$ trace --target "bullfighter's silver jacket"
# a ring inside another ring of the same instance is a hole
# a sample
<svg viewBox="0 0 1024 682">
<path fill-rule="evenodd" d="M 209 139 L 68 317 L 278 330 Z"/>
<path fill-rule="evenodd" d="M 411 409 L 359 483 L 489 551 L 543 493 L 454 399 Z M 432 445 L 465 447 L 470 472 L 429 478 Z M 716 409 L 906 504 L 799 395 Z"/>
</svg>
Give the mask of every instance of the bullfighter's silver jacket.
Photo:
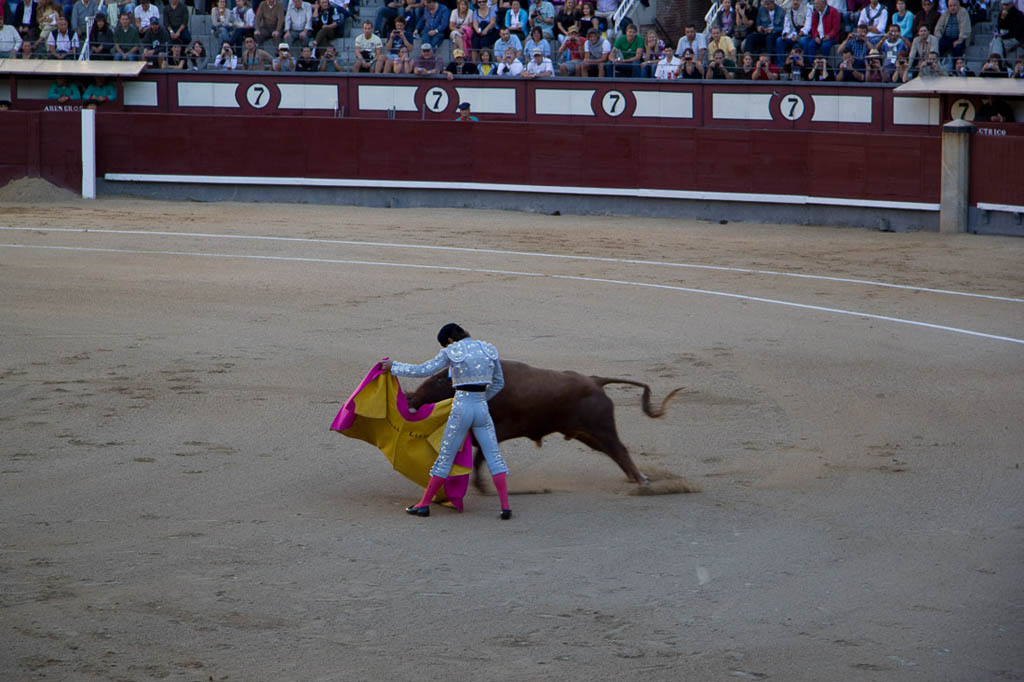
<svg viewBox="0 0 1024 682">
<path fill-rule="evenodd" d="M 397 376 L 420 377 L 427 377 L 448 366 L 453 385 L 457 388 L 462 385 L 470 384 L 487 385 L 484 397 L 488 400 L 499 392 L 504 386 L 504 379 L 497 349 L 491 343 L 471 338 L 466 338 L 450 344 L 441 350 L 435 358 L 419 365 L 397 362 L 393 362 L 391 373 Z"/>
</svg>

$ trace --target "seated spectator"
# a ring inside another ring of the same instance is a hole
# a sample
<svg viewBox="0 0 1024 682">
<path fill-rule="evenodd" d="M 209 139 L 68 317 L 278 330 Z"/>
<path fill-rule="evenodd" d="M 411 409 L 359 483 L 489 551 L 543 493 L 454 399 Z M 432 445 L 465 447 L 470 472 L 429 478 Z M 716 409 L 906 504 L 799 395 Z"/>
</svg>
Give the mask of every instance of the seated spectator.
<svg viewBox="0 0 1024 682">
<path fill-rule="evenodd" d="M 558 54 L 563 56 L 559 68 L 561 76 L 576 75 L 581 75 L 581 71 L 586 41 L 579 36 L 579 28 L 575 25 L 568 26 L 568 36 L 561 44 L 558 49 Z"/>
<path fill-rule="evenodd" d="M 945 70 L 941 64 L 938 51 L 931 51 L 922 63 L 919 70 L 920 77 L 927 77 L 946 76 Z"/>
<path fill-rule="evenodd" d="M 249 0 L 236 0 L 236 5 L 232 12 L 232 25 L 234 29 L 231 40 L 232 44 L 237 52 L 239 47 L 244 45 L 245 38 L 250 37 L 254 38 L 255 30 L 255 11 L 251 8 Z"/>
<path fill-rule="evenodd" d="M 495 54 L 505 55 L 508 49 L 513 48 L 516 60 L 520 60 L 522 53 L 522 44 L 518 37 L 511 34 L 508 28 L 504 27 L 499 29 L 499 39 L 494 43 L 493 47 Z"/>
<path fill-rule="evenodd" d="M 855 59 L 853 51 L 848 47 L 842 50 L 842 60 L 838 66 L 835 80 L 838 82 L 863 82 L 865 77 L 863 72 L 858 66 Z"/>
<path fill-rule="evenodd" d="M 312 11 L 312 26 L 311 31 L 315 39 L 310 43 L 314 50 L 319 46 L 325 46 L 340 36 L 341 24 L 343 18 L 339 11 L 327 0 L 318 0 Z M 364 36 L 366 29 L 366 20 L 363 25 Z"/>
<path fill-rule="evenodd" d="M 605 29 L 600 20 L 596 15 L 593 3 L 586 1 L 580 4 L 580 19 L 581 33 L 588 33 L 591 27 L 599 31 L 599 35 L 605 34 Z"/>
<path fill-rule="evenodd" d="M 511 6 L 506 12 L 504 19 L 504 25 L 514 35 L 518 37 L 521 41 L 525 40 L 526 32 L 529 22 L 529 17 L 526 11 L 521 6 L 520 0 L 512 0 Z"/>
<path fill-rule="evenodd" d="M 24 41 L 21 37 L 16 27 L 5 23 L 2 13 L 0 13 L 0 58 L 15 58 Z"/>
<path fill-rule="evenodd" d="M 776 42 L 782 36 L 785 24 L 786 14 L 783 8 L 775 4 L 774 0 L 764 0 L 758 11 L 753 31 L 747 37 L 743 45 L 745 52 L 758 53 L 767 53 L 771 55 L 776 55 Z"/>
<path fill-rule="evenodd" d="M 478 75 L 478 69 L 474 63 L 466 61 L 464 50 L 459 49 L 455 49 L 452 54 L 453 58 L 452 60 L 443 71 L 448 80 L 452 80 L 455 75 Z"/>
<path fill-rule="evenodd" d="M 963 57 L 957 57 L 950 75 L 960 77 L 975 77 L 977 74 L 972 70 L 968 68 L 966 61 Z"/>
<path fill-rule="evenodd" d="M 354 60 L 353 72 L 376 72 L 378 64 L 383 58 L 383 43 L 380 37 L 373 33 L 371 21 L 365 20 L 362 26 L 362 33 L 354 39 Z"/>
<path fill-rule="evenodd" d="M 917 70 L 931 52 L 938 52 L 938 39 L 929 33 L 927 26 L 923 25 L 918 28 L 918 36 L 912 41 L 908 57 L 911 70 Z"/>
<path fill-rule="evenodd" d="M 77 34 L 80 40 L 84 40 L 86 33 L 86 22 L 88 18 L 94 18 L 97 13 L 101 11 L 103 6 L 100 0 L 75 0 L 70 14 L 69 29 Z M 66 12 L 64 16 L 69 16 Z"/>
<path fill-rule="evenodd" d="M 903 83 L 908 82 L 913 78 L 913 73 L 910 67 L 909 60 L 906 55 L 899 55 L 897 59 L 896 67 L 891 74 L 890 81 L 896 83 Z"/>
<path fill-rule="evenodd" d="M 807 70 L 807 66 L 802 49 L 798 45 L 793 47 L 786 59 L 784 64 L 783 71 L 788 77 L 791 80 L 797 81 L 806 79 Z"/>
<path fill-rule="evenodd" d="M 298 72 L 317 72 L 319 69 L 319 63 L 313 55 L 312 48 L 307 45 L 301 48 L 300 57 L 297 61 L 295 71 Z"/>
<path fill-rule="evenodd" d="M 553 3 L 548 0 L 536 0 L 530 7 L 529 13 L 530 17 L 530 29 L 538 27 L 542 30 L 543 35 L 546 40 L 553 40 L 555 37 L 554 32 L 554 28 L 556 12 Z"/>
<path fill-rule="evenodd" d="M 471 43 L 475 61 L 481 49 L 492 47 L 498 38 L 499 32 L 497 26 L 497 13 L 495 8 L 488 5 L 487 0 L 479 0 L 477 8 L 473 11 L 472 20 L 472 31 Z"/>
<path fill-rule="evenodd" d="M 607 40 L 601 37 L 597 29 L 591 28 L 588 32 L 583 51 L 583 59 L 580 68 L 580 75 L 584 77 L 595 76 L 600 78 L 605 76 L 605 65 L 609 62 L 611 46 Z"/>
<path fill-rule="evenodd" d="M 762 53 L 758 58 L 751 80 L 774 80 L 778 79 L 778 70 L 775 64 L 767 53 Z"/>
<path fill-rule="evenodd" d="M 277 48 L 277 54 L 272 61 L 272 70 L 276 72 L 286 72 L 295 71 L 296 65 L 296 59 L 291 55 L 290 47 L 287 42 L 281 42 Z"/>
<path fill-rule="evenodd" d="M 50 33 L 47 39 L 47 50 L 50 58 L 61 60 L 67 59 L 74 60 L 76 57 L 80 48 L 79 40 L 77 34 L 69 30 L 68 21 L 62 17 L 57 20 L 57 26 L 56 30 Z"/>
<path fill-rule="evenodd" d="M 406 48 L 406 58 L 412 53 L 414 47 L 412 34 L 407 28 L 405 17 L 401 16 L 395 18 L 394 27 L 384 42 L 384 49 L 385 59 L 378 61 L 378 72 L 391 73 L 396 73 L 390 66 L 390 62 L 398 58 L 402 47 Z"/>
<path fill-rule="evenodd" d="M 657 79 L 668 80 L 675 79 L 682 65 L 682 60 L 674 56 L 674 48 L 670 45 L 666 45 L 663 49 L 662 57 L 659 60 L 655 69 L 654 76 Z"/>
<path fill-rule="evenodd" d="M 425 9 L 418 22 L 415 33 L 419 34 L 424 42 L 429 42 L 435 51 L 446 37 L 449 23 L 450 13 L 449 9 L 435 0 L 426 0 Z"/>
<path fill-rule="evenodd" d="M 112 56 L 115 61 L 136 61 L 140 58 L 141 46 L 141 38 L 128 13 L 122 13 L 119 17 L 118 27 L 114 30 Z"/>
<path fill-rule="evenodd" d="M 285 10 L 280 0 L 262 0 L 258 5 L 255 18 L 254 36 L 257 45 L 261 45 L 264 41 L 269 40 L 277 43 L 282 39 L 283 33 Z"/>
<path fill-rule="evenodd" d="M 1010 75 L 1010 78 L 1020 79 L 1024 78 L 1024 59 L 1018 59 L 1014 65 L 1013 69 Z"/>
<path fill-rule="evenodd" d="M 857 28 L 856 32 L 850 33 L 844 41 L 839 46 L 838 50 L 841 55 L 848 48 L 854 56 L 854 61 L 858 69 L 863 69 L 865 63 L 864 58 L 872 46 L 868 38 L 868 29 L 865 24 L 861 24 Z"/>
<path fill-rule="evenodd" d="M 220 43 L 230 42 L 234 28 L 232 20 L 232 14 L 227 4 L 227 0 L 217 0 L 217 4 L 212 7 L 210 14 L 211 18 L 211 31 L 214 37 L 218 39 Z"/>
<path fill-rule="evenodd" d="M 135 25 L 140 34 L 147 31 L 153 19 L 156 19 L 158 24 L 161 20 L 162 16 L 159 8 L 155 5 L 151 4 L 149 0 L 143 0 L 134 8 L 134 15 Z"/>
<path fill-rule="evenodd" d="M 686 49 L 691 49 L 695 57 L 695 60 L 703 63 L 706 57 L 707 45 L 706 40 L 703 34 L 697 34 L 695 24 L 689 24 L 684 29 L 684 35 L 680 37 L 674 53 L 682 55 Z"/>
<path fill-rule="evenodd" d="M 58 20 L 63 16 L 63 12 L 59 3 L 54 0 L 39 0 L 35 13 L 35 22 L 38 28 L 38 33 L 40 42 L 45 45 L 48 38 L 51 33 L 56 30 Z"/>
<path fill-rule="evenodd" d="M 160 69 L 183 70 L 187 69 L 187 60 L 183 52 L 181 43 L 170 43 L 167 54 L 161 58 Z"/>
<path fill-rule="evenodd" d="M 947 9 L 940 17 L 934 32 L 939 39 L 939 48 L 940 58 L 951 54 L 955 58 L 963 55 L 970 40 L 971 32 L 971 23 L 968 13 L 960 4 L 959 0 L 948 0 Z"/>
<path fill-rule="evenodd" d="M 610 25 L 614 14 L 618 8 L 619 4 L 619 0 L 596 0 L 595 14 L 605 27 L 612 30 L 621 30 L 621 23 L 618 27 Z"/>
<path fill-rule="evenodd" d="M 117 101 L 117 87 L 114 83 L 110 83 L 106 77 L 102 76 L 96 76 L 93 83 L 87 87 L 83 95 L 83 100 L 88 101 L 101 103 Z"/>
<path fill-rule="evenodd" d="M 372 32 L 383 35 L 388 22 L 392 21 L 398 16 L 405 16 L 405 0 L 387 0 L 377 11 L 372 27 Z"/>
<path fill-rule="evenodd" d="M 882 58 L 883 66 L 887 73 L 891 73 L 895 68 L 897 59 L 900 54 L 909 54 L 910 42 L 903 37 L 898 26 L 894 24 L 889 26 L 888 32 L 886 38 L 879 42 L 876 49 L 880 52 Z"/>
<path fill-rule="evenodd" d="M 206 69 L 209 64 L 209 59 L 202 41 L 198 40 L 194 40 L 186 54 L 189 70 L 198 71 Z"/>
<path fill-rule="evenodd" d="M 481 48 L 479 51 L 479 62 L 476 64 L 481 76 L 489 76 L 495 73 L 497 65 L 493 60 L 491 50 L 487 48 Z"/>
<path fill-rule="evenodd" d="M 996 54 L 1006 59 L 1008 52 L 1016 52 L 1024 41 L 1024 14 L 1013 4 L 1012 0 L 1002 0 L 1001 6 L 997 22 L 997 29 L 996 34 L 989 46 L 989 54 Z"/>
<path fill-rule="evenodd" d="M 737 0 L 734 15 L 735 21 L 732 34 L 726 32 L 734 41 L 738 45 L 743 45 L 747 37 L 753 32 L 759 6 L 750 0 Z"/>
<path fill-rule="evenodd" d="M 502 59 L 498 64 L 495 74 L 497 76 L 519 76 L 523 70 L 523 64 L 516 58 L 515 49 L 509 46 L 506 50 Z"/>
<path fill-rule="evenodd" d="M 221 49 L 214 61 L 213 68 L 217 70 L 236 70 L 238 67 L 238 59 L 234 52 L 234 50 L 230 41 L 222 41 Z"/>
<path fill-rule="evenodd" d="M 532 79 L 555 76 L 550 58 L 546 57 L 541 49 L 537 48 L 532 51 L 532 57 L 528 62 L 525 69 L 522 74 L 524 78 Z"/>
<path fill-rule="evenodd" d="M 68 81 L 66 77 L 62 76 L 57 76 L 55 82 L 51 86 L 48 92 L 47 99 L 51 100 L 55 100 L 60 103 L 66 103 L 72 101 L 81 101 L 81 92 L 77 85 Z"/>
<path fill-rule="evenodd" d="M 462 49 L 464 53 L 469 52 L 472 48 L 472 11 L 470 10 L 468 0 L 458 0 L 456 9 L 451 12 L 449 16 L 449 39 L 451 42 L 452 49 Z"/>
<path fill-rule="evenodd" d="M 283 42 L 294 43 L 301 47 L 307 45 L 313 38 L 313 9 L 311 4 L 302 0 L 291 0 L 285 12 Z"/>
<path fill-rule="evenodd" d="M 841 23 L 839 12 L 834 8 L 828 5 L 825 0 L 814 0 L 814 7 L 807 15 L 807 20 L 803 29 L 803 36 L 799 42 L 805 54 L 812 57 L 819 53 L 828 57 L 838 37 Z"/>
<path fill-rule="evenodd" d="M 866 28 L 866 38 L 873 46 L 884 38 L 886 34 L 888 23 L 888 9 L 879 3 L 879 0 L 870 0 L 869 5 L 861 10 L 858 20 L 858 27 L 863 24 Z"/>
<path fill-rule="evenodd" d="M 151 68 L 158 68 L 166 52 L 169 42 L 169 38 L 166 30 L 160 25 L 159 20 L 155 18 L 151 18 L 149 27 L 141 34 L 140 39 L 142 47 L 141 56 L 142 60 L 147 61 Z"/>
<path fill-rule="evenodd" d="M 828 3 L 835 7 L 839 13 L 841 18 L 841 34 L 844 35 L 853 31 L 860 22 L 860 17 L 863 9 L 869 4 L 869 0 L 833 0 Z"/>
<path fill-rule="evenodd" d="M 93 25 L 90 31 L 89 38 L 90 59 L 97 60 L 108 60 L 112 59 L 111 53 L 113 46 L 113 33 L 108 25 L 106 13 L 101 11 L 96 14 Z"/>
<path fill-rule="evenodd" d="M 561 9 L 554 17 L 555 27 L 555 37 L 560 43 L 568 38 L 570 28 L 575 27 L 580 36 L 585 35 L 581 28 L 581 14 L 579 10 L 576 6 L 575 0 L 566 0 Z"/>
<path fill-rule="evenodd" d="M 732 5 L 731 0 L 720 0 L 719 5 L 719 10 L 712 22 L 712 27 L 718 27 L 723 35 L 733 38 L 735 23 L 736 10 Z"/>
<path fill-rule="evenodd" d="M 657 32 L 652 29 L 647 32 L 645 36 L 643 52 L 644 54 L 641 64 L 641 78 L 651 78 L 655 77 L 659 63 L 666 47 L 663 41 L 659 39 Z"/>
<path fill-rule="evenodd" d="M 712 60 L 707 69 L 705 74 L 708 79 L 719 79 L 724 80 L 734 78 L 732 71 L 725 65 L 725 52 L 720 49 L 716 49 L 713 54 Z"/>
<path fill-rule="evenodd" d="M 1016 121 L 1012 107 L 1005 100 L 993 98 L 992 96 L 983 96 L 981 100 L 981 105 L 978 107 L 975 120 L 981 122 L 990 122 L 1011 123 Z"/>
<path fill-rule="evenodd" d="M 890 19 L 891 23 L 897 26 L 902 36 L 908 41 L 913 40 L 914 34 L 912 31 L 915 17 L 907 9 L 905 0 L 897 0 L 896 7 L 896 11 Z"/>
<path fill-rule="evenodd" d="M 442 69 L 442 64 L 440 58 L 435 53 L 432 46 L 429 42 L 422 42 L 420 52 L 420 57 L 414 61 L 413 72 L 415 75 L 424 76 L 439 75 Z"/>
<path fill-rule="evenodd" d="M 921 0 L 921 10 L 915 14 L 914 21 L 912 27 L 912 36 L 918 36 L 920 27 L 925 26 L 928 30 L 930 34 L 934 35 L 936 26 L 941 15 L 940 11 L 935 6 L 933 0 Z"/>
<path fill-rule="evenodd" d="M 818 82 L 828 82 L 834 80 L 834 74 L 830 72 L 828 65 L 828 61 L 824 55 L 818 55 L 814 58 L 813 67 L 807 76 L 807 80 Z"/>
<path fill-rule="evenodd" d="M 864 71 L 864 78 L 865 82 L 874 83 L 880 83 L 886 80 L 883 67 L 881 54 L 876 50 L 871 50 L 866 57 L 866 63 Z"/>
<path fill-rule="evenodd" d="M 740 60 L 740 64 L 734 74 L 734 78 L 740 80 L 752 80 L 755 69 L 755 62 L 753 56 L 749 53 L 744 53 Z"/>
<path fill-rule="evenodd" d="M 619 77 L 636 78 L 640 77 L 640 63 L 643 57 L 644 41 L 638 35 L 637 27 L 633 24 L 629 24 L 626 28 L 624 33 L 618 36 L 613 46 L 617 53 L 617 59 L 614 65 L 614 75 Z"/>
<path fill-rule="evenodd" d="M 336 48 L 332 45 L 327 44 L 320 59 L 319 72 L 342 72 L 342 66 Z"/>
<path fill-rule="evenodd" d="M 781 60 L 789 55 L 794 45 L 798 45 L 801 34 L 809 13 L 806 5 L 800 0 L 791 0 L 790 6 L 786 13 L 782 33 L 776 42 L 776 48 Z"/>
<path fill-rule="evenodd" d="M 527 39 L 524 45 L 524 54 L 531 55 L 535 49 L 540 49 L 545 57 L 551 58 L 551 50 L 550 43 L 543 36 L 542 30 L 539 26 L 535 26 L 531 31 L 531 35 Z"/>
<path fill-rule="evenodd" d="M 270 54 L 263 50 L 257 47 L 256 41 L 254 37 L 250 36 L 244 39 L 244 47 L 239 59 L 239 68 L 243 70 L 255 70 L 260 71 L 269 69 L 272 63 L 272 58 Z"/>
<path fill-rule="evenodd" d="M 708 43 L 707 51 L 712 55 L 718 50 L 722 50 L 724 55 L 724 59 L 726 66 L 731 68 L 735 66 L 736 52 L 736 48 L 732 40 L 729 36 L 723 34 L 720 27 L 716 26 L 712 26 L 710 30 L 711 39 Z M 801 0 L 792 0 L 797 4 Z"/>
<path fill-rule="evenodd" d="M 1003 78 L 1008 77 L 1008 69 L 1003 65 L 1001 56 L 997 54 L 990 54 L 988 58 L 981 68 L 980 77 L 998 77 Z"/>
<path fill-rule="evenodd" d="M 12 14 L 5 17 L 5 22 L 13 27 L 18 34 L 19 40 L 18 47 L 13 50 L 11 56 L 14 57 L 17 50 L 27 49 L 30 55 L 39 37 L 39 31 L 36 21 L 37 8 L 34 2 L 19 2 Z"/>
<path fill-rule="evenodd" d="M 703 65 L 697 60 L 693 49 L 688 47 L 684 50 L 682 58 L 682 64 L 675 77 L 678 79 L 687 79 L 698 80 L 703 78 Z"/>
<path fill-rule="evenodd" d="M 163 24 L 169 35 L 170 42 L 175 44 L 184 45 L 191 42 L 191 35 L 188 27 L 189 19 L 189 14 L 187 8 L 182 0 L 168 0 L 168 4 L 164 7 L 163 18 Z"/>
</svg>

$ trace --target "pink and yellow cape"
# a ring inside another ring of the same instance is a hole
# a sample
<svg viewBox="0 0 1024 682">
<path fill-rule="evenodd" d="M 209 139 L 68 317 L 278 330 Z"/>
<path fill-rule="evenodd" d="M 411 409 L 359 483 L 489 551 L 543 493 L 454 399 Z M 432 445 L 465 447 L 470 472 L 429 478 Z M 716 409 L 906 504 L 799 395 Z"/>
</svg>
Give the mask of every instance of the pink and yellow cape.
<svg viewBox="0 0 1024 682">
<path fill-rule="evenodd" d="M 379 448 L 391 463 L 394 469 L 425 489 L 430 477 L 429 471 L 438 454 L 444 430 L 451 408 L 452 399 L 422 406 L 414 411 L 409 408 L 406 397 L 396 377 L 381 370 L 381 366 L 378 362 L 364 378 L 357 389 L 342 406 L 330 428 L 346 436 L 367 442 Z M 455 458 L 452 470 L 444 485 L 435 496 L 434 501 L 451 505 L 461 511 L 472 465 L 472 446 L 468 436 Z"/>
</svg>

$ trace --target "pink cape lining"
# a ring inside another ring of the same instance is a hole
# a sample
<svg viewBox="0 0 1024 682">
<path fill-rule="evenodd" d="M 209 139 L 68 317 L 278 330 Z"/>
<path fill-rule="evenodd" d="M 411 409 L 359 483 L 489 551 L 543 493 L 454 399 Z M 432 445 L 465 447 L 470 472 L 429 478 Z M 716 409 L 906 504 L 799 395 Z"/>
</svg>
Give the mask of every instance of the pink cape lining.
<svg viewBox="0 0 1024 682">
<path fill-rule="evenodd" d="M 383 358 L 381 362 L 375 364 L 342 406 L 331 425 L 331 430 L 341 432 L 352 426 L 356 418 L 355 405 L 355 398 L 367 385 L 383 373 L 381 363 L 388 358 Z M 463 511 L 463 499 L 468 489 L 469 474 L 449 476 L 445 481 L 444 488 L 446 496 L 456 509 Z M 424 419 L 434 411 L 435 403 L 425 404 L 414 411 L 409 407 L 407 399 L 396 377 L 399 387 L 396 397 L 396 406 L 399 413 L 405 421 L 416 422 Z M 454 460 L 454 464 L 472 469 L 472 444 L 468 434 Z"/>
</svg>

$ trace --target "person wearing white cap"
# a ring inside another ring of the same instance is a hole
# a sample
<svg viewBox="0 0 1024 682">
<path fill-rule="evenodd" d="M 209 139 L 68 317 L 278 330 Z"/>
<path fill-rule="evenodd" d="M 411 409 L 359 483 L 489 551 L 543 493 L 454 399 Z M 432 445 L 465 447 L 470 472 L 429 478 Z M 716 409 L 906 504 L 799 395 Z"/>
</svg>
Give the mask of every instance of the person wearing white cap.
<svg viewBox="0 0 1024 682">
<path fill-rule="evenodd" d="M 421 53 L 414 63 L 414 74 L 423 76 L 436 75 L 441 72 L 441 62 L 439 57 L 434 53 L 432 45 L 428 42 L 423 42 L 420 49 Z"/>
<path fill-rule="evenodd" d="M 296 67 L 296 63 L 295 59 L 291 54 L 288 42 L 281 42 L 278 46 L 278 55 L 273 59 L 272 66 L 273 70 L 278 72 L 295 71 Z"/>
<path fill-rule="evenodd" d="M 532 52 L 531 58 L 522 74 L 523 78 L 532 79 L 546 77 L 550 77 L 554 75 L 551 60 L 545 57 L 541 48 L 535 48 Z"/>
</svg>

